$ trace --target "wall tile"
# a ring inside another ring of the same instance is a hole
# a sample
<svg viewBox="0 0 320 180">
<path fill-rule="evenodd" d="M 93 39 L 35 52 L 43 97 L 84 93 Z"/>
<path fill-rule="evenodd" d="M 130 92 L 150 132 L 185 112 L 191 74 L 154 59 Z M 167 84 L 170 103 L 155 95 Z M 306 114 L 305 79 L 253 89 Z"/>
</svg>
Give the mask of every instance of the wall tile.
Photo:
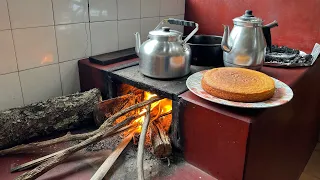
<svg viewBox="0 0 320 180">
<path fill-rule="evenodd" d="M 140 34 L 140 19 L 135 19 L 131 20 L 126 20 L 118 21 L 118 26 L 119 44 L 119 48 L 120 50 L 130 48 L 135 46 L 135 38 L 134 33 L 139 32 Z"/>
<path fill-rule="evenodd" d="M 118 18 L 119 20 L 128 19 L 133 19 L 140 18 L 140 0 L 118 0 Z"/>
<path fill-rule="evenodd" d="M 90 23 L 91 36 L 92 54 L 92 55 L 96 55 L 114 51 L 118 50 L 118 32 L 117 21 L 107 21 L 105 22 L 100 22 Z"/>
<path fill-rule="evenodd" d="M 62 84 L 63 95 L 66 95 L 81 91 L 80 90 L 79 74 L 78 69 L 78 60 L 74 60 L 70 61 L 58 64 L 60 65 L 60 73 Z"/>
<path fill-rule="evenodd" d="M 179 14 L 184 14 L 184 5 L 185 0 L 0 0 L 0 88 L 0 109 L 14 107 L 21 105 L 36 102 L 55 96 L 70 94 L 79 90 L 79 80 L 77 64 L 77 60 L 92 55 L 96 55 L 115 51 L 128 48 L 135 46 L 134 32 L 140 32 L 142 41 L 146 40 L 149 31 L 153 30 L 161 19 L 169 16 L 180 18 Z M 162 7 L 162 17 L 159 19 L 161 9 Z M 2 88 L 2 84 L 9 88 Z M 20 82 L 23 89 L 21 91 Z M 183 27 L 175 27 L 178 28 L 183 29 Z"/>
<path fill-rule="evenodd" d="M 179 10 L 180 8 L 179 14 L 185 14 L 185 12 L 186 0 L 179 0 L 178 2 Z"/>
<path fill-rule="evenodd" d="M 53 18 L 52 5 L 51 0 L 8 0 L 9 12 L 10 13 L 11 25 L 13 29 L 18 28 L 34 27 L 43 26 L 53 25 Z"/>
<path fill-rule="evenodd" d="M 154 30 L 157 25 L 158 25 L 160 21 L 159 17 L 155 17 L 153 18 L 145 18 L 141 19 L 141 42 L 143 42 L 147 40 L 148 35 L 150 31 Z"/>
<path fill-rule="evenodd" d="M 178 6 L 181 5 L 181 0 L 161 0 L 160 11 L 160 16 L 177 15 L 181 14 L 182 9 Z"/>
<path fill-rule="evenodd" d="M 16 107 L 21 106 L 23 106 L 23 101 L 20 84 L 18 73 L 17 71 L 16 73 L 12 73 L 0 76 L 0 87 L 1 85 L 0 92 L 0 111 L 7 109 Z"/>
<path fill-rule="evenodd" d="M 88 23 L 80 23 L 78 24 L 60 25 L 56 26 L 57 45 L 58 47 L 59 61 L 61 62 L 71 60 L 78 59 L 90 56 L 91 54 L 90 32 Z"/>
<path fill-rule="evenodd" d="M 148 17 L 156 17 L 160 15 L 160 1 L 162 0 L 141 0 L 141 18 Z"/>
<path fill-rule="evenodd" d="M 59 65 L 57 64 L 53 64 L 55 65 L 51 65 L 38 68 L 31 69 L 19 72 L 20 76 L 22 90 L 24 99 L 24 103 L 27 105 L 32 103 L 41 101 L 52 97 L 61 96 L 62 94 L 60 77 L 59 70 Z"/>
<path fill-rule="evenodd" d="M 10 29 L 10 23 L 8 14 L 7 1 L 5 0 L 0 0 L 0 30 Z"/>
<path fill-rule="evenodd" d="M 100 21 L 113 20 L 117 20 L 117 14 L 118 16 L 117 7 L 117 0 L 89 0 L 90 6 L 90 11 L 89 9 L 90 15 L 90 22 Z"/>
<path fill-rule="evenodd" d="M 5 31 L 0 31 L 0 55 L 1 53 L 0 62 L 0 74 L 3 74 L 17 71 L 17 66 L 15 54 L 14 47 L 13 43 L 11 30 L 3 30 Z"/>
<path fill-rule="evenodd" d="M 55 24 L 62 24 L 75 23 L 88 22 L 88 0 L 52 0 L 53 4 L 54 16 Z"/>
<path fill-rule="evenodd" d="M 23 70 L 50 64 L 57 63 L 58 61 L 57 49 L 54 29 L 53 25 L 49 27 L 41 27 L 35 28 L 19 29 L 13 30 L 13 34 L 16 51 L 18 66 L 19 70 Z"/>
</svg>

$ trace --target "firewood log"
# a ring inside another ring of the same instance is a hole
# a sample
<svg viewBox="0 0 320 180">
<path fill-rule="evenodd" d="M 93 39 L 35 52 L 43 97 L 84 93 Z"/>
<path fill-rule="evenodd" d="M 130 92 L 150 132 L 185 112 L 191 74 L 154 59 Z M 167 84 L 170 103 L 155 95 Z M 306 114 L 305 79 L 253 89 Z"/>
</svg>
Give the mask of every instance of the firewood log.
<svg viewBox="0 0 320 180">
<path fill-rule="evenodd" d="M 38 103 L 34 103 L 23 107 L 15 108 L 3 111 L 0 112 L 0 149 L 2 149 L 25 143 L 37 137 L 49 135 L 59 132 L 68 130 L 94 122 L 93 119 L 93 112 L 95 105 L 101 101 L 101 95 L 99 89 L 93 89 L 83 93 L 76 93 L 71 95 L 52 98 Z"/>
<path fill-rule="evenodd" d="M 171 114 L 167 116 L 163 117 L 158 120 L 151 122 L 149 128 L 150 126 L 150 138 L 152 142 L 152 152 L 156 157 L 160 158 L 164 158 L 169 156 L 172 152 L 172 148 L 170 139 L 168 135 L 168 130 L 169 130 L 172 118 Z"/>
</svg>

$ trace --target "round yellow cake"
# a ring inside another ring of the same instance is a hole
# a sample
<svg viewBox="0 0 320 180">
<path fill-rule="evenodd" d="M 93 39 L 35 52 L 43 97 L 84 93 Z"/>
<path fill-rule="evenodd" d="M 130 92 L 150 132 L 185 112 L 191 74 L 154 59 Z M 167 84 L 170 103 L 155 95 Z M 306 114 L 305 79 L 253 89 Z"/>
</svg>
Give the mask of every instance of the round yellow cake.
<svg viewBox="0 0 320 180">
<path fill-rule="evenodd" d="M 208 93 L 216 97 L 223 99 L 240 102 L 258 102 L 267 100 L 274 96 L 275 88 L 275 84 L 273 79 L 267 75 L 263 73 L 256 71 L 248 69 L 243 68 L 225 67 L 220 68 L 216 68 L 205 72 L 201 81 L 202 88 Z"/>
</svg>

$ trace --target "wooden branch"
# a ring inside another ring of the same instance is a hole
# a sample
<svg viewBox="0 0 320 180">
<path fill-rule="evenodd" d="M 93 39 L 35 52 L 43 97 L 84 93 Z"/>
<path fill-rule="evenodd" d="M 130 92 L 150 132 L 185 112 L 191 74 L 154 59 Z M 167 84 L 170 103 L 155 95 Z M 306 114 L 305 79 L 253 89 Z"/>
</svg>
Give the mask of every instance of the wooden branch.
<svg viewBox="0 0 320 180">
<path fill-rule="evenodd" d="M 146 135 L 148 128 L 148 127 L 150 120 L 150 109 L 151 105 L 150 104 L 147 108 L 147 113 L 143 123 L 142 129 L 139 140 L 137 156 L 137 164 L 138 180 L 144 180 L 143 160 L 144 146 Z"/>
<path fill-rule="evenodd" d="M 33 179 L 37 178 L 43 174 L 61 163 L 68 157 L 72 154 L 76 152 L 93 143 L 97 142 L 101 140 L 105 137 L 110 134 L 112 134 L 112 132 L 129 123 L 134 119 L 132 118 L 128 118 L 128 119 L 116 125 L 105 132 L 101 131 L 95 135 L 82 142 L 78 144 L 61 151 L 61 152 L 39 166 L 32 170 L 23 174 L 16 178 L 16 180 L 24 180 Z"/>
<path fill-rule="evenodd" d="M 109 134 L 118 129 L 131 122 L 133 120 L 130 118 L 117 124 L 111 128 L 107 130 L 106 130 L 108 126 L 108 122 L 113 122 L 119 117 L 137 108 L 140 108 L 144 106 L 160 100 L 162 98 L 156 97 L 142 102 L 129 107 L 115 114 L 102 124 L 98 130 L 97 129 L 98 133 L 84 141 L 78 144 L 64 150 L 60 153 L 56 155 L 51 159 L 43 163 L 39 166 L 34 169 L 19 176 L 17 179 L 18 180 L 34 179 L 40 176 L 51 169 L 64 161 L 67 157 L 90 144 L 94 143 L 101 140 Z"/>
<path fill-rule="evenodd" d="M 26 170 L 34 167 L 46 161 L 51 158 L 65 150 L 61 150 L 61 151 L 56 152 L 45 156 L 34 160 L 17 166 L 10 169 L 11 172 L 16 172 Z M 137 124 L 130 124 L 132 125 L 128 125 L 119 129 L 115 132 L 110 134 L 110 136 L 106 136 L 106 138 L 123 132 L 136 127 L 139 125 Z"/>
<path fill-rule="evenodd" d="M 144 106 L 148 105 L 154 102 L 161 100 L 161 98 L 157 97 L 153 97 L 155 98 L 152 98 L 148 100 L 142 102 L 129 107 L 130 108 L 127 108 L 118 112 L 108 119 L 108 121 L 113 122 L 119 117 L 129 112 L 138 108 L 140 108 Z M 100 127 L 99 129 L 106 129 L 104 128 L 108 127 L 108 123 L 103 123 Z"/>
<path fill-rule="evenodd" d="M 134 135 L 135 131 L 132 131 L 126 138 L 122 140 L 122 141 L 118 146 L 108 157 L 96 172 L 91 178 L 90 180 L 102 180 L 107 173 L 110 169 L 114 163 L 120 155 L 122 152 L 127 146 L 132 139 L 133 135 Z"/>
<path fill-rule="evenodd" d="M 97 132 L 94 131 L 92 132 L 80 134 L 74 134 L 68 133 L 65 135 L 61 137 L 44 141 L 26 144 L 19 145 L 8 149 L 0 150 L 0 155 L 16 154 L 23 153 L 27 152 L 27 151 L 45 147 L 56 144 L 64 142 L 79 140 L 83 140 L 88 138 L 92 136 Z"/>
<path fill-rule="evenodd" d="M 94 111 L 94 120 L 97 126 L 99 126 L 107 119 L 117 112 L 121 111 L 121 110 L 129 107 L 135 104 L 137 104 L 137 102 L 141 102 L 142 101 L 137 101 L 138 98 L 140 100 L 142 96 L 142 94 L 138 95 L 132 94 L 127 94 L 122 96 L 106 100 L 101 102 L 95 106 Z M 127 117 L 128 117 L 135 114 L 135 112 L 131 112 L 133 113 L 128 113 Z"/>
</svg>

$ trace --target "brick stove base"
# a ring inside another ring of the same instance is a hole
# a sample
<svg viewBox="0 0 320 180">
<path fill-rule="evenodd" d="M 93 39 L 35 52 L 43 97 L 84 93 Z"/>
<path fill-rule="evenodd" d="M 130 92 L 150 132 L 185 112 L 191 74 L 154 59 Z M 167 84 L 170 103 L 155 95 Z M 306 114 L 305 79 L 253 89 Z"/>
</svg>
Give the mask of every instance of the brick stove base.
<svg viewBox="0 0 320 180">
<path fill-rule="evenodd" d="M 319 109 L 320 101 L 320 85 L 318 81 L 320 78 L 320 65 L 318 61 L 312 68 L 296 68 L 292 69 L 272 68 L 265 67 L 261 70 L 269 75 L 282 81 L 289 85 L 294 91 L 294 97 L 292 101 L 280 107 L 262 110 L 232 108 L 211 103 L 200 98 L 187 91 L 179 95 L 177 99 L 184 105 L 183 112 L 178 118 L 180 124 L 179 127 L 182 132 L 182 143 L 184 147 L 183 151 L 186 161 L 207 172 L 218 179 L 227 180 L 238 180 L 242 179 L 249 180 L 289 180 L 298 179 L 309 159 L 316 144 L 319 130 L 319 121 L 320 113 Z M 81 83 L 83 89 L 97 87 L 106 88 L 103 84 L 104 73 L 118 65 L 106 66 L 103 67 L 91 64 L 86 59 L 79 62 L 80 76 L 86 76 Z M 93 73 L 80 74 L 84 69 Z M 142 85 L 147 84 L 146 81 L 142 81 Z M 135 61 L 134 59 L 127 62 Z"/>
</svg>

